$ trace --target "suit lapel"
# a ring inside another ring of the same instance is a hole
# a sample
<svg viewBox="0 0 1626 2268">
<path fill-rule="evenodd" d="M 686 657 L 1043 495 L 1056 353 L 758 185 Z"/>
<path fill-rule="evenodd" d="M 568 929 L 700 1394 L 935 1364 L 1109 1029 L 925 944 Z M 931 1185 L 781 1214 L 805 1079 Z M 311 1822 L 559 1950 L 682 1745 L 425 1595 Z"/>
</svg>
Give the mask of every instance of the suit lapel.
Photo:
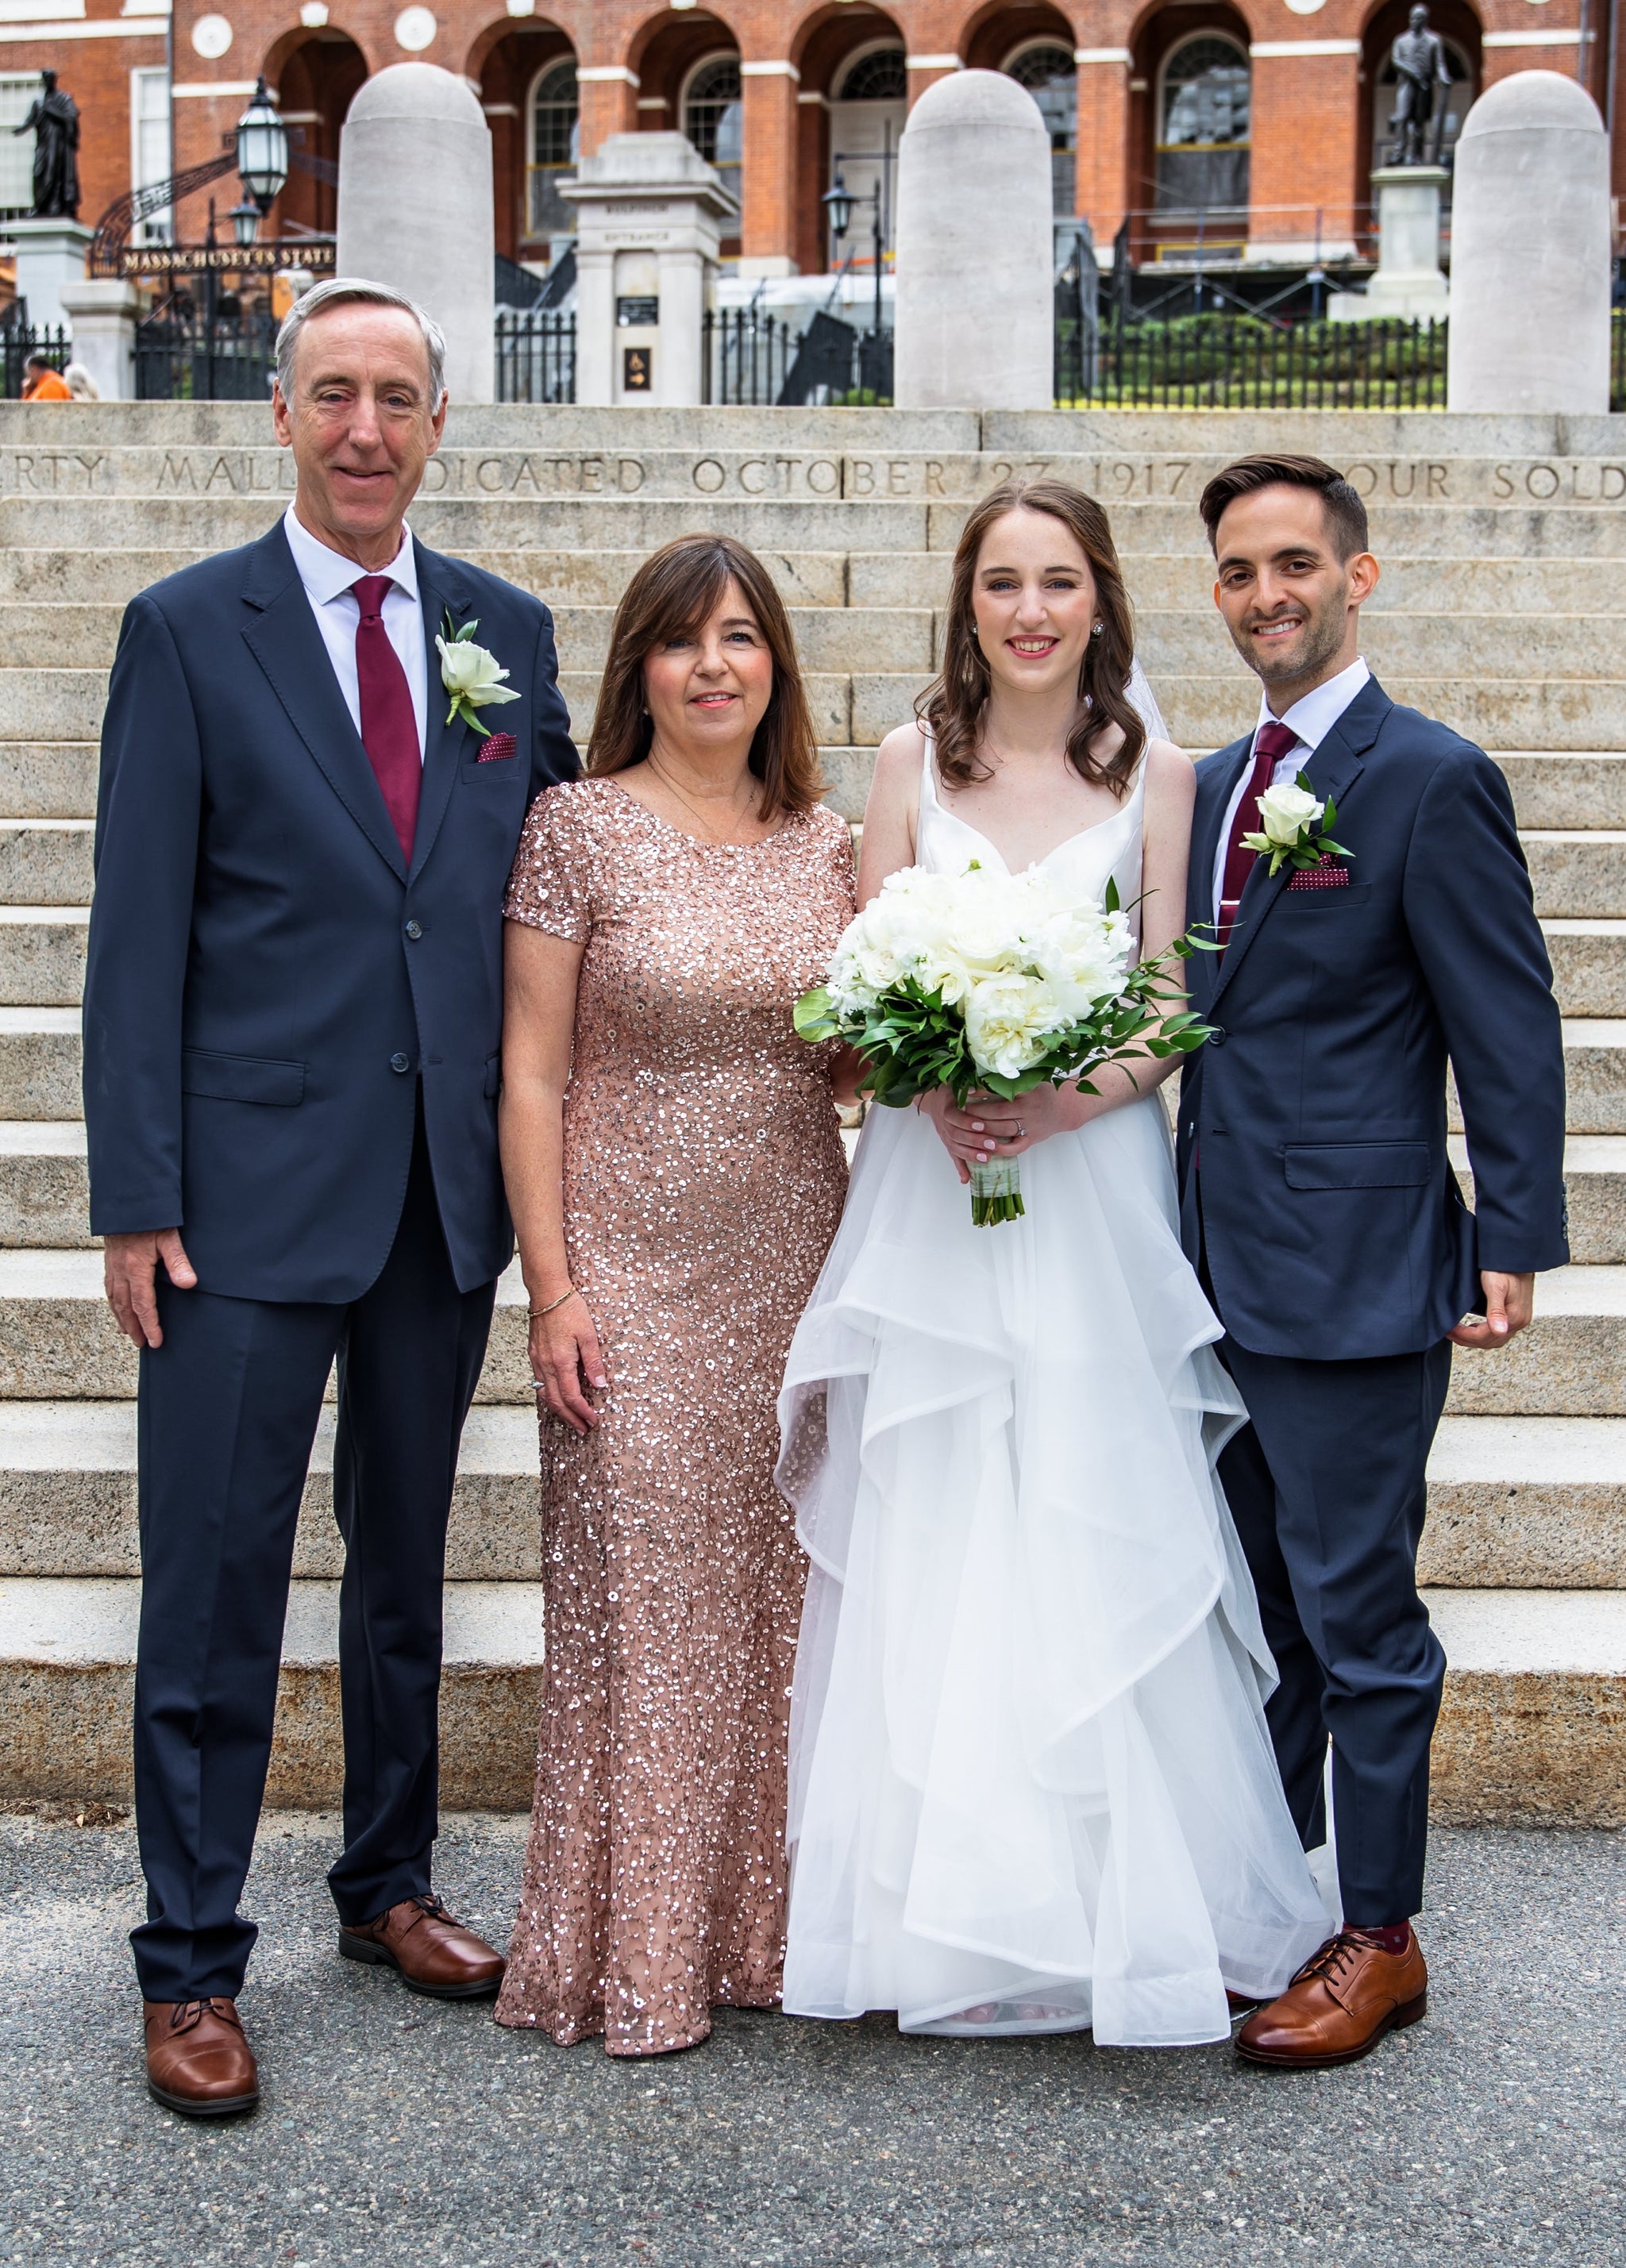
<svg viewBox="0 0 1626 2268">
<path fill-rule="evenodd" d="M 1301 768 L 1319 799 L 1341 805 L 1364 768 L 1362 759 L 1392 705 L 1374 678 L 1366 684 Z M 1250 873 L 1238 909 L 1238 921 L 1218 969 L 1207 1005 L 1214 1006 L 1264 924 L 1265 918 L 1296 871 L 1285 861 L 1274 877 L 1269 873 L 1269 859 L 1260 858 Z"/>
<path fill-rule="evenodd" d="M 448 612 L 458 627 L 472 609 L 471 596 L 450 560 L 429 551 L 414 538 L 417 572 L 423 620 L 428 688 L 424 770 L 411 868 L 414 878 L 421 872 L 438 836 L 472 729 L 460 720 L 446 721 L 448 698 L 441 680 L 438 652 L 435 642 Z"/>
<path fill-rule="evenodd" d="M 1238 780 L 1251 758 L 1252 734 L 1211 757 L 1201 770 L 1194 814 L 1188 872 L 1188 925 L 1212 942 L 1212 876 L 1221 827 Z M 1218 979 L 1219 956 L 1212 951 L 1198 951 L 1186 966 L 1193 1006 L 1201 1013 L 1210 1002 Z"/>
<path fill-rule="evenodd" d="M 243 631 L 244 639 L 297 732 L 335 792 L 382 858 L 404 882 L 407 871 L 400 843 L 365 748 L 353 724 L 280 522 L 252 552 L 243 596 L 257 616 Z"/>
</svg>

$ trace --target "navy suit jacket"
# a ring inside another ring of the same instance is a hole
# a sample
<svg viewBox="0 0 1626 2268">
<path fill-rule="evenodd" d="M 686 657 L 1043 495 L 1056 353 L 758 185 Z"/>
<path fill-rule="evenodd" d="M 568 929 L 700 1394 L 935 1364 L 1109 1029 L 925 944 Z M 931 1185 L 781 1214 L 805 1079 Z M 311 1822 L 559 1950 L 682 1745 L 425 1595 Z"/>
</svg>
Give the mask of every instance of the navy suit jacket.
<svg viewBox="0 0 1626 2268">
<path fill-rule="evenodd" d="M 502 1006 L 502 897 L 525 814 L 536 792 L 579 770 L 558 685 L 551 617 L 535 599 L 482 571 L 415 545 L 429 663 L 428 722 L 421 803 L 409 870 L 279 523 L 257 542 L 184 570 L 133 600 L 124 615 L 103 731 L 84 1033 L 92 1228 L 101 1234 L 179 1226 L 204 1290 L 277 1301 L 349 1301 L 377 1278 L 394 1240 L 410 1164 L 419 1081 L 439 1211 L 458 1285 L 469 1290 L 499 1274 L 512 1252 L 495 1134 Z M 508 757 L 481 762 L 482 735 L 446 718 L 433 640 L 447 612 L 458 626 L 472 619 L 523 700 L 486 712 L 518 745 Z"/>
<path fill-rule="evenodd" d="M 1218 1310 L 1229 1335 L 1251 1352 L 1322 1359 L 1387 1356 L 1434 1345 L 1477 1303 L 1480 1270 L 1519 1273 L 1552 1268 L 1568 1259 L 1563 1188 L 1564 1084 L 1560 1017 L 1505 780 L 1486 755 L 1442 725 L 1394 703 L 1371 680 L 1303 767 L 1318 797 L 1336 802 L 1335 838 L 1350 850 L 1348 887 L 1294 890 L 1261 858 L 1249 876 L 1224 958 L 1202 952 L 1189 964 L 1193 1007 L 1216 1032 L 1183 1067 L 1178 1137 L 1182 1239 L 1195 1264 L 1203 1242 Z M 1198 763 L 1187 919 L 1211 925 L 1213 862 L 1228 800 L 1250 754 L 1251 735 Z M 1446 1059 L 1453 1069 L 1475 1179 L 1475 1214 L 1467 1210 L 1447 1158 Z"/>
</svg>

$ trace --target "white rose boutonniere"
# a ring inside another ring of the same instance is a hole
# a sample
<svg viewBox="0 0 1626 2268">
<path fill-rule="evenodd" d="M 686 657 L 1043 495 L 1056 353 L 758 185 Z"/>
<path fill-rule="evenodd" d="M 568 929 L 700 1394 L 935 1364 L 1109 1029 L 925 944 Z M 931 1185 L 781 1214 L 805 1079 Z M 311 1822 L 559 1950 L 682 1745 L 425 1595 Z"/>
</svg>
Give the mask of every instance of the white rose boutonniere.
<svg viewBox="0 0 1626 2268">
<path fill-rule="evenodd" d="M 477 619 L 454 630 L 449 614 L 445 619 L 445 630 L 435 640 L 441 658 L 442 683 L 452 697 L 445 721 L 449 725 L 460 717 L 464 723 L 483 731 L 477 711 L 484 706 L 508 703 L 522 697 L 505 685 L 508 673 L 486 649 L 473 642 Z"/>
<path fill-rule="evenodd" d="M 1261 856 L 1270 857 L 1269 874 L 1274 877 L 1285 862 L 1301 869 L 1314 866 L 1335 856 L 1347 858 L 1353 855 L 1332 839 L 1330 831 L 1336 821 L 1335 805 L 1317 799 L 1305 773 L 1300 770 L 1294 783 L 1274 784 L 1256 799 L 1263 831 L 1243 836 L 1244 843 Z"/>
</svg>

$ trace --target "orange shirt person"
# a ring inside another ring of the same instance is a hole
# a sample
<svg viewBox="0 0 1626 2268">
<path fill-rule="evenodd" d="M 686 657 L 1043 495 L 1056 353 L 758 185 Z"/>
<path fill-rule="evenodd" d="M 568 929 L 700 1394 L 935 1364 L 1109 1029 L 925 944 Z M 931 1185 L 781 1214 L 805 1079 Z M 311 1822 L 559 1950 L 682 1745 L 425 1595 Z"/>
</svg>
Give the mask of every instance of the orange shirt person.
<svg viewBox="0 0 1626 2268">
<path fill-rule="evenodd" d="M 25 365 L 25 383 L 21 399 L 26 401 L 68 401 L 73 398 L 70 387 L 60 372 L 40 357 L 29 357 Z"/>
</svg>

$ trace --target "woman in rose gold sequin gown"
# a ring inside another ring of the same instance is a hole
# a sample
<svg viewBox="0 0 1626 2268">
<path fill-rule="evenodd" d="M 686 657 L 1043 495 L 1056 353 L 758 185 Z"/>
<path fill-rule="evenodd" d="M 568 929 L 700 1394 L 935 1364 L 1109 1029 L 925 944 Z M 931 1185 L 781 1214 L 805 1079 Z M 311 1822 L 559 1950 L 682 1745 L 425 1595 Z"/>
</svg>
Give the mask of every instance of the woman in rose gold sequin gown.
<svg viewBox="0 0 1626 2268">
<path fill-rule="evenodd" d="M 846 1187 L 829 1056 L 795 1039 L 791 1007 L 820 975 L 854 904 L 847 826 L 816 803 L 812 738 L 784 608 L 752 556 L 714 538 L 686 538 L 642 568 L 620 609 L 585 778 L 538 799 L 522 838 L 505 908 L 511 927 L 503 1136 L 542 1395 L 542 1550 L 547 1662 L 534 1811 L 498 2022 L 541 2029 L 563 2044 L 602 2033 L 611 2054 L 659 2053 L 705 2038 L 713 2005 L 776 2006 L 784 1957 L 787 1722 L 806 1565 L 772 1476 L 778 1447 L 776 1401 L 789 1343 L 837 1226 Z M 563 1020 L 550 1087 L 546 1027 Z"/>
</svg>

